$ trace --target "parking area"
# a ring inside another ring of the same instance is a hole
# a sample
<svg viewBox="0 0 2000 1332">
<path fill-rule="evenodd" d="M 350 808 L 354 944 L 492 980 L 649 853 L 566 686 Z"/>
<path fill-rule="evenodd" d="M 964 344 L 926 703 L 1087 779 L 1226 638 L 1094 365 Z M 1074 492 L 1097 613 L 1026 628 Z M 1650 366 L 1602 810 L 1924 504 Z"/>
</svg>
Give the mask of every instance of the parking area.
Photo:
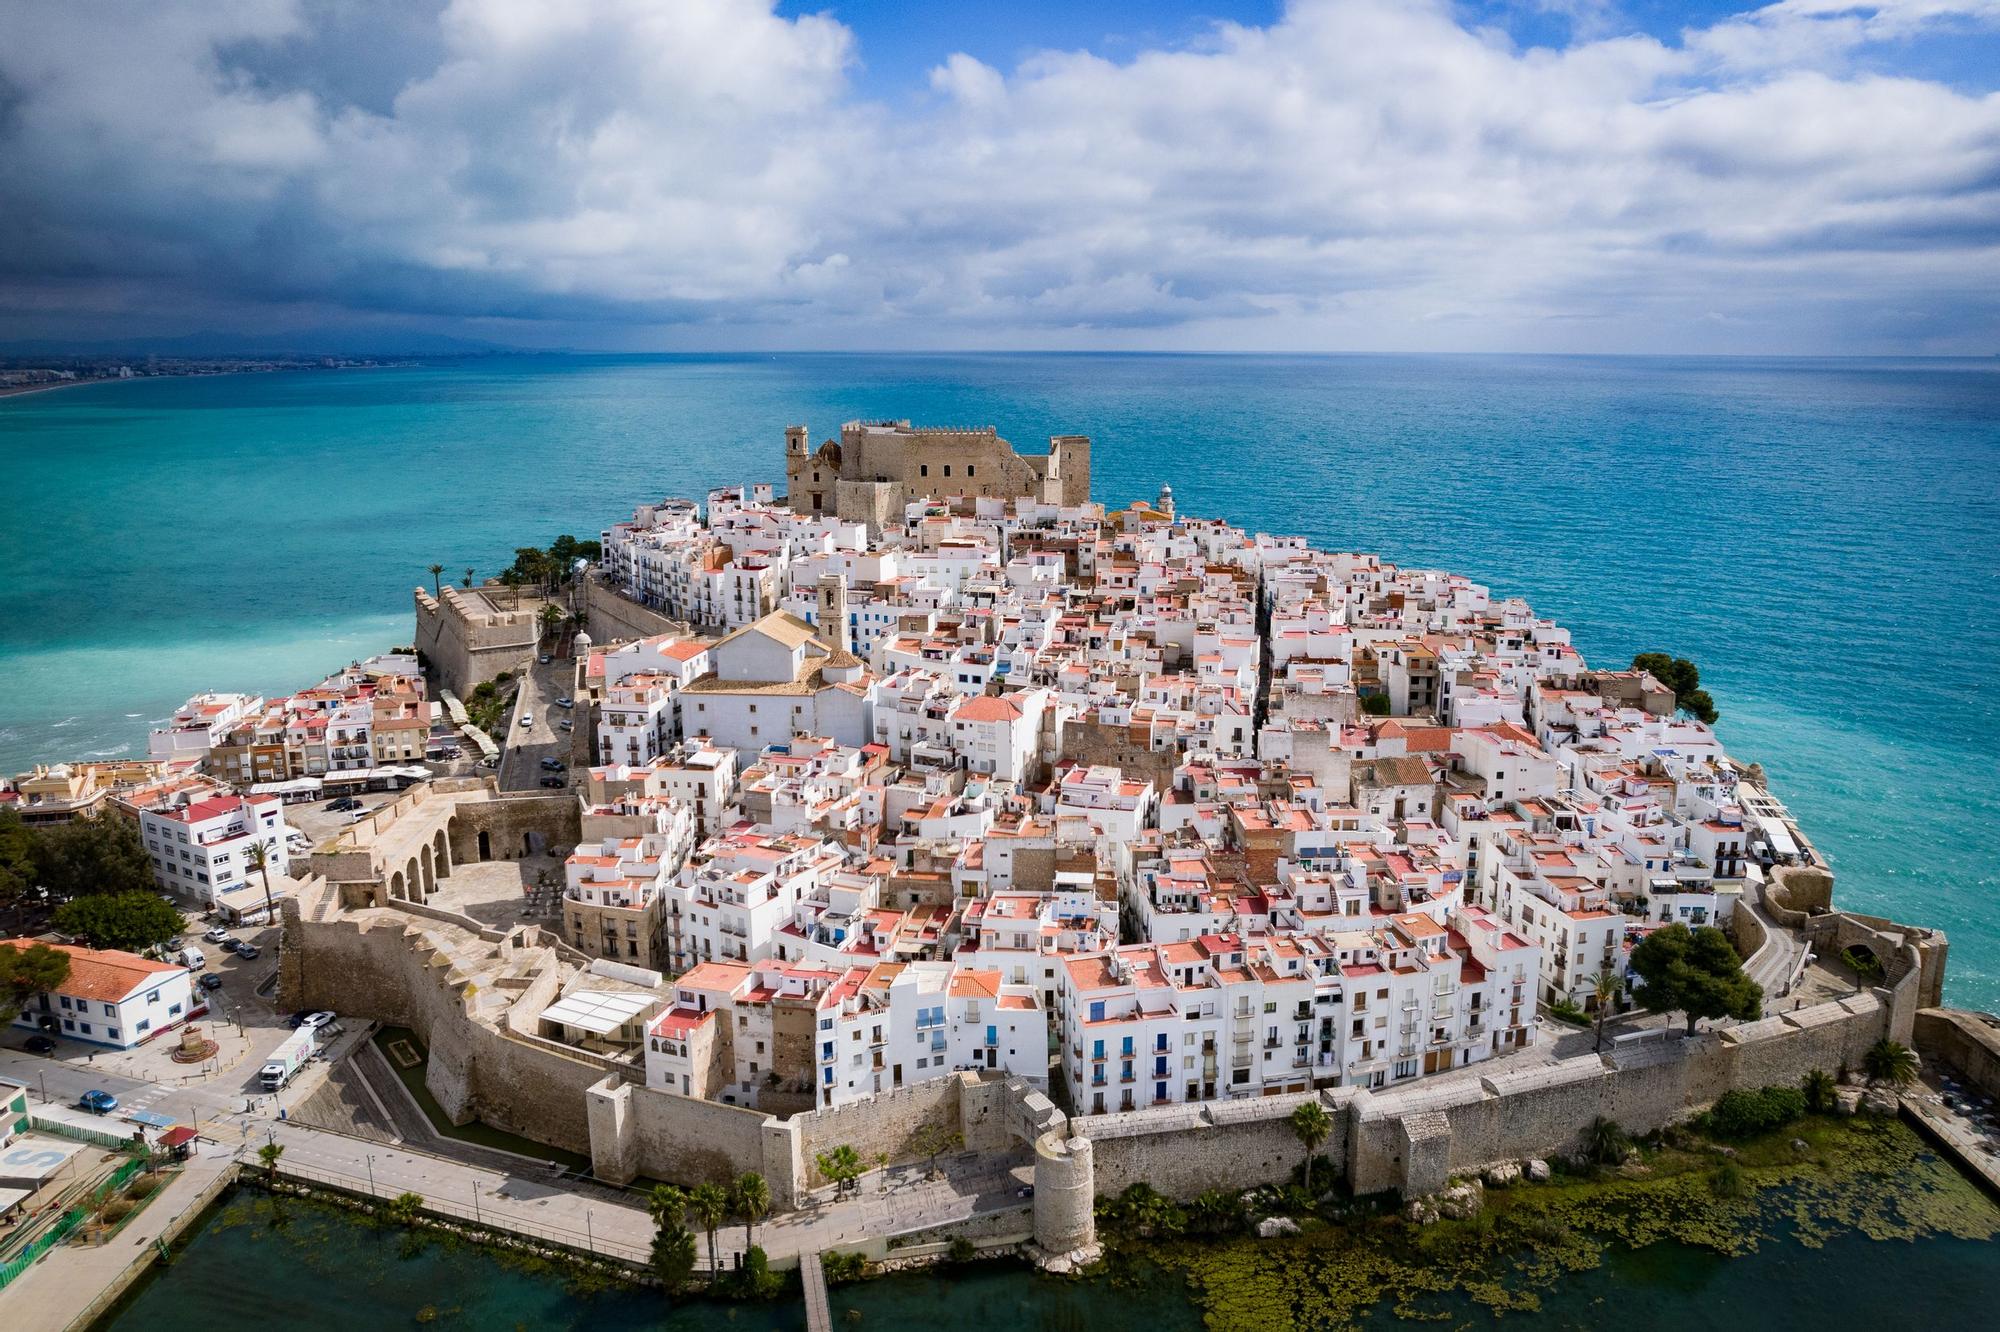
<svg viewBox="0 0 2000 1332">
<path fill-rule="evenodd" d="M 540 788 L 546 780 L 553 786 L 567 786 L 568 773 L 543 768 L 543 759 L 566 763 L 572 751 L 573 727 L 579 724 L 574 709 L 560 706 L 560 701 L 569 698 L 576 674 L 573 660 L 558 656 L 544 663 L 539 658 L 523 675 L 516 706 L 510 719 L 500 783 L 501 789 L 520 790 Z"/>
<path fill-rule="evenodd" d="M 271 926 L 233 929 L 228 934 L 258 949 L 256 957 L 246 959 L 203 937 L 209 926 L 198 919 L 180 942 L 201 951 L 206 965 L 198 975 L 219 978 L 208 986 L 197 983 L 197 995 L 208 1011 L 185 1024 L 164 1030 L 150 1042 L 128 1049 L 113 1049 L 52 1035 L 57 1043 L 50 1060 L 170 1088 L 203 1083 L 224 1086 L 249 1085 L 264 1058 L 289 1032 L 287 1016 L 276 1011 L 271 1000 L 277 957 L 278 929 Z M 196 1040 L 214 1043 L 214 1049 L 187 1063 L 175 1058 L 192 1028 Z M 23 1049 L 30 1032 L 9 1028 L 4 1039 L 5 1048 Z"/>
<path fill-rule="evenodd" d="M 288 804 L 285 809 L 285 819 L 290 826 L 303 832 L 315 846 L 341 832 L 356 820 L 357 811 L 353 809 L 335 809 L 334 805 L 345 799 L 359 801 L 359 814 L 363 816 L 399 797 L 400 792 L 384 791 L 359 793 L 351 797 L 326 796 L 311 801 Z"/>
</svg>

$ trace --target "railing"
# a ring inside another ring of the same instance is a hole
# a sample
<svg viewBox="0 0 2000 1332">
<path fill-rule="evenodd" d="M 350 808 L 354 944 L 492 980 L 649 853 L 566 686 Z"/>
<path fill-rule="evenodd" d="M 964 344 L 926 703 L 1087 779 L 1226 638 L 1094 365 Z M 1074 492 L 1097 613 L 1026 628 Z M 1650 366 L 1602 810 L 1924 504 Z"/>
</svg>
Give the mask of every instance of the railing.
<svg viewBox="0 0 2000 1332">
<path fill-rule="evenodd" d="M 563 1228 L 543 1226 L 521 1220 L 510 1214 L 424 1197 L 419 1210 L 428 1215 L 469 1222 L 484 1229 L 532 1238 L 577 1251 L 604 1256 L 642 1267 L 648 1264 L 650 1256 L 648 1249 L 607 1239 L 598 1239 L 587 1229 L 581 1233 Z M 385 1185 L 379 1187 L 372 1181 L 279 1160 L 276 1171 L 284 1177 L 315 1183 L 374 1200 L 391 1200 L 405 1191 Z M 708 1267 L 704 1255 L 697 1255 L 696 1270 Z"/>
</svg>

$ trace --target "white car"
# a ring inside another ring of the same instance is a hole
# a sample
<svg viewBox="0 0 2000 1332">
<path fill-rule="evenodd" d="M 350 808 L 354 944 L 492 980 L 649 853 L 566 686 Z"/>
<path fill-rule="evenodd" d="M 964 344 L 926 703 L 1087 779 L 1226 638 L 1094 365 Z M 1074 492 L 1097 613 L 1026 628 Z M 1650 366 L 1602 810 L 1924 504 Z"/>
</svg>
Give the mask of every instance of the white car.
<svg viewBox="0 0 2000 1332">
<path fill-rule="evenodd" d="M 227 930 L 221 927 L 215 927 L 207 931 L 203 937 L 205 942 L 219 944 L 229 937 Z"/>
<path fill-rule="evenodd" d="M 519 726 L 523 728 L 532 727 L 534 719 L 532 713 L 523 713 L 520 718 L 519 722 Z"/>
<path fill-rule="evenodd" d="M 336 1020 L 336 1013 L 329 1011 L 317 1011 L 305 1015 L 297 1024 L 300 1029 L 317 1030 Z"/>
</svg>

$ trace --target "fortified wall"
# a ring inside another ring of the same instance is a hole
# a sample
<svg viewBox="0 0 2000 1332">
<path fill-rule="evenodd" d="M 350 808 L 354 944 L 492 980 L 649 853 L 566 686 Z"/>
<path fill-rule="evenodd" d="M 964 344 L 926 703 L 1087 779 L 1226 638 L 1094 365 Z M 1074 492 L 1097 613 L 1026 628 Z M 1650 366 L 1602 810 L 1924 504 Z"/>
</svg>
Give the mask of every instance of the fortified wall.
<svg viewBox="0 0 2000 1332">
<path fill-rule="evenodd" d="M 787 502 L 796 513 L 832 514 L 844 520 L 864 522 L 874 531 L 900 521 L 904 506 L 913 499 L 964 496 L 1010 499 L 1027 498 L 1064 505 L 1082 505 L 1090 499 L 1090 440 L 1083 436 L 1053 436 L 1047 455 L 1022 455 L 991 426 L 968 428 L 914 427 L 907 421 L 850 421 L 841 427 L 840 437 L 811 448 L 807 426 L 793 426 L 786 431 Z"/>
<path fill-rule="evenodd" d="M 415 644 L 445 689 L 464 698 L 478 684 L 494 679 L 504 671 L 517 671 L 531 660 L 539 640 L 538 603 L 504 611 L 494 606 L 482 592 L 446 586 L 435 595 L 420 586 L 414 590 Z"/>
<path fill-rule="evenodd" d="M 584 581 L 584 609 L 585 623 L 593 642 L 602 645 L 670 634 L 689 637 L 693 631 L 689 624 L 665 616 L 622 595 L 593 569 Z"/>
<path fill-rule="evenodd" d="M 1868 1047 L 1884 1036 L 1939 1052 L 1976 1076 L 2000 1078 L 2000 1035 L 1979 1015 L 1951 1015 L 1934 1008 L 1946 947 L 1943 935 L 1822 907 L 1824 883 L 1780 878 L 1766 894 L 1765 913 L 1828 948 L 1866 947 L 1884 966 L 1883 982 L 1834 1000 L 1683 1039 L 1672 1031 L 1554 1060 L 1527 1054 L 1381 1091 L 1351 1088 L 1069 1119 L 1045 1096 L 1017 1080 L 963 1073 L 787 1118 L 646 1087 L 637 1062 L 579 1050 L 538 1036 L 537 1018 L 586 959 L 534 924 L 495 929 L 431 903 L 436 880 L 467 859 L 511 855 L 540 837 L 556 850 L 575 838 L 574 802 L 563 797 L 501 796 L 483 781 L 420 787 L 353 828 L 311 861 L 299 894 L 286 902 L 281 1001 L 297 1008 L 322 1007 L 412 1028 L 431 1050 L 426 1084 L 454 1122 L 485 1121 L 533 1140 L 590 1156 L 600 1178 L 619 1183 L 641 1176 L 693 1183 L 761 1172 L 779 1208 L 793 1208 L 822 1183 L 817 1157 L 844 1144 L 866 1161 L 916 1159 L 926 1128 L 957 1132 L 966 1151 L 1033 1158 L 1036 1248 L 1072 1260 L 1094 1243 L 1091 1200 L 1142 1182 L 1177 1198 L 1286 1178 L 1300 1158 L 1288 1116 L 1305 1099 L 1318 1098 L 1332 1123 L 1323 1151 L 1354 1192 L 1432 1193 L 1456 1175 L 1508 1160 L 1576 1152 L 1592 1119 L 1610 1117 L 1631 1133 L 1651 1132 L 1705 1106 L 1730 1089 L 1794 1083 L 1810 1069 L 1858 1068 Z"/>
</svg>

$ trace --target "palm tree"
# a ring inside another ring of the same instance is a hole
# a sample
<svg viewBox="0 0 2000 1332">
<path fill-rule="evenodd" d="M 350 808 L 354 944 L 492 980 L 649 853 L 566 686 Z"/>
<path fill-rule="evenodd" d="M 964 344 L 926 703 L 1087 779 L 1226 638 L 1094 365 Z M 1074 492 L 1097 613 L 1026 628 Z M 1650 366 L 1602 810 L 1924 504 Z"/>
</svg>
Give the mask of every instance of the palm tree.
<svg viewBox="0 0 2000 1332">
<path fill-rule="evenodd" d="M 1305 1149 L 1304 1183 L 1307 1194 L 1311 1194 L 1311 1168 L 1314 1155 L 1330 1134 L 1332 1126 L 1330 1118 L 1318 1100 L 1314 1099 L 1303 1102 L 1296 1107 L 1289 1118 L 1290 1127 Z"/>
<path fill-rule="evenodd" d="M 387 1219 L 406 1226 L 413 1225 L 425 1203 L 424 1196 L 413 1191 L 405 1191 L 384 1205 L 384 1214 Z"/>
<path fill-rule="evenodd" d="M 475 569 L 468 567 L 463 570 L 462 585 L 465 589 L 470 589 L 475 575 Z"/>
<path fill-rule="evenodd" d="M 878 1192 L 887 1193 L 886 1167 L 890 1160 L 890 1153 L 883 1150 L 878 1150 L 873 1157 L 878 1172 Z"/>
<path fill-rule="evenodd" d="M 284 1153 L 285 1147 L 274 1142 L 268 1142 L 257 1149 L 257 1155 L 267 1174 L 267 1180 L 275 1182 L 278 1162 Z"/>
<path fill-rule="evenodd" d="M 770 1195 L 768 1185 L 763 1176 L 755 1172 L 747 1172 L 738 1178 L 733 1187 L 733 1201 L 735 1209 L 743 1219 L 745 1227 L 745 1253 L 754 1245 L 754 1226 L 770 1209 Z"/>
<path fill-rule="evenodd" d="M 1872 1045 L 1863 1055 L 1862 1067 L 1870 1083 L 1885 1083 L 1892 1087 L 1900 1088 L 1915 1081 L 1919 1065 L 1915 1053 L 1900 1042 L 1885 1038 Z"/>
<path fill-rule="evenodd" d="M 684 1287 L 695 1266 L 696 1257 L 695 1242 L 692 1233 L 677 1221 L 669 1226 L 662 1226 L 657 1232 L 651 1246 L 651 1263 L 655 1273 L 669 1292 L 677 1292 Z"/>
<path fill-rule="evenodd" d="M 657 1229 L 682 1224 L 687 1205 L 687 1197 L 683 1190 L 669 1184 L 657 1184 L 648 1193 L 646 1203 L 649 1214 Z"/>
<path fill-rule="evenodd" d="M 1593 996 L 1595 1007 L 1595 1052 L 1601 1053 L 1604 1041 L 1604 1027 L 1612 1005 L 1621 989 L 1620 979 L 1609 970 L 1598 972 L 1593 981 Z"/>
<path fill-rule="evenodd" d="M 266 899 L 267 917 L 271 923 L 278 923 L 268 870 L 269 853 L 264 844 L 254 841 L 247 847 L 246 854 L 249 861 L 260 873 Z"/>
<path fill-rule="evenodd" d="M 560 607 L 551 604 L 543 606 L 540 616 L 541 629 L 545 637 L 553 635 L 564 618 L 564 613 Z"/>
<path fill-rule="evenodd" d="M 719 1272 L 716 1244 L 717 1229 L 728 1214 L 730 1197 L 720 1185 L 704 1182 L 689 1193 L 689 1208 L 696 1222 L 706 1234 L 711 1278 Z"/>
<path fill-rule="evenodd" d="M 1823 1069 L 1813 1068 L 1801 1078 L 1801 1087 L 1809 1110 L 1818 1113 L 1824 1113 L 1833 1109 L 1836 1101 L 1837 1084 L 1833 1076 Z"/>
<path fill-rule="evenodd" d="M 433 577 L 434 585 L 434 597 L 441 594 L 440 577 L 444 568 L 443 564 L 435 562 L 428 566 L 428 570 Z"/>
<path fill-rule="evenodd" d="M 510 609 L 518 609 L 519 597 L 519 590 L 523 581 L 522 575 L 517 569 L 510 567 L 502 572 L 499 576 L 499 582 L 510 591 Z"/>
<path fill-rule="evenodd" d="M 1585 1135 L 1586 1154 L 1595 1162 L 1605 1165 L 1615 1164 L 1622 1159 L 1629 1146 L 1629 1140 L 1621 1128 L 1615 1121 L 1603 1116 L 1597 1116 L 1587 1128 Z"/>
</svg>

